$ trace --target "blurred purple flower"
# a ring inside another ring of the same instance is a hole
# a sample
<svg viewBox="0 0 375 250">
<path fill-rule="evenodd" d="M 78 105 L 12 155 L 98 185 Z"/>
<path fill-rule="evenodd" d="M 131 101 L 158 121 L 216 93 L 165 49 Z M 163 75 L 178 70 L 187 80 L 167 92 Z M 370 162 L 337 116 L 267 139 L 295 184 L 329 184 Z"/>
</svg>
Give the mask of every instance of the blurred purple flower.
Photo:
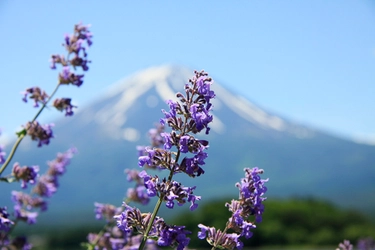
<svg viewBox="0 0 375 250">
<path fill-rule="evenodd" d="M 72 116 L 73 114 L 73 108 L 77 108 L 77 106 L 72 105 L 71 102 L 71 98 L 57 98 L 59 99 L 55 99 L 53 105 L 57 110 L 61 111 L 65 110 L 66 113 L 64 114 L 67 116 Z"/>
<path fill-rule="evenodd" d="M 53 138 L 53 133 L 51 129 L 52 126 L 54 126 L 54 124 L 47 124 L 42 126 L 36 121 L 32 122 L 28 122 L 24 127 L 26 130 L 28 135 L 30 135 L 31 139 L 34 140 L 39 140 L 38 145 L 38 147 L 41 147 L 43 144 L 48 145 L 50 141 L 51 138 Z"/>
<path fill-rule="evenodd" d="M 4 148 L 1 144 L 0 146 L 0 164 L 3 164 L 5 162 L 5 158 L 6 152 L 2 151 L 4 150 Z"/>
<path fill-rule="evenodd" d="M 350 242 L 349 240 L 344 240 L 343 242 L 339 244 L 338 248 L 335 250 L 353 250 L 353 246 Z"/>
<path fill-rule="evenodd" d="M 159 240 L 157 242 L 159 246 L 166 246 L 177 247 L 177 249 L 181 250 L 188 245 L 190 239 L 185 236 L 192 232 L 186 231 L 184 226 L 170 226 L 166 224 L 162 218 L 157 216 L 153 222 L 152 227 L 149 233 L 149 238 L 156 238 Z M 117 223 L 118 228 L 127 234 L 130 234 L 135 227 L 142 235 L 146 230 L 147 226 L 150 222 L 151 215 L 150 213 L 142 214 L 139 209 L 131 207 L 124 203 L 125 210 L 119 215 L 115 216 Z"/>
<path fill-rule="evenodd" d="M 9 219 L 9 215 L 7 211 L 7 207 L 0 207 L 0 232 L 3 231 L 9 231 L 10 227 L 15 223 Z M 0 246 L 1 244 L 1 239 L 0 241 Z"/>
<path fill-rule="evenodd" d="M 51 197 L 57 190 L 56 180 L 52 177 L 47 175 L 44 175 L 39 178 L 37 183 L 33 189 L 33 192 L 43 197 Z"/>
<path fill-rule="evenodd" d="M 45 104 L 46 103 L 49 96 L 47 95 L 45 91 L 42 90 L 38 87 L 27 88 L 24 92 L 20 92 L 25 96 L 21 99 L 25 102 L 27 102 L 27 98 L 30 93 L 29 99 L 34 99 L 34 107 L 39 107 L 39 103 Z"/>
<path fill-rule="evenodd" d="M 23 188 L 23 189 L 27 188 L 27 183 L 34 184 L 35 184 L 37 176 L 38 176 L 39 166 L 33 166 L 29 167 L 27 166 L 21 167 L 18 162 L 16 162 L 13 167 L 12 173 L 15 177 L 17 180 L 21 180 L 21 188 Z"/>
<path fill-rule="evenodd" d="M 138 202 L 144 205 L 148 204 L 150 200 L 150 199 L 146 192 L 146 188 L 143 186 L 136 186 L 136 188 L 128 188 L 127 193 L 127 199 L 130 201 Z"/>
<path fill-rule="evenodd" d="M 100 219 L 105 218 L 107 222 L 114 220 L 113 217 L 116 215 L 120 214 L 121 210 L 122 212 L 121 208 L 116 207 L 110 204 L 104 204 L 95 202 L 94 204 L 95 206 L 95 214 L 96 219 Z"/>
<path fill-rule="evenodd" d="M 36 223 L 36 219 L 38 215 L 38 213 L 36 212 L 26 211 L 28 210 L 22 209 L 22 207 L 18 204 L 17 203 L 14 207 L 14 214 L 16 218 L 16 219 L 20 220 L 25 221 L 29 224 L 34 224 Z"/>
<path fill-rule="evenodd" d="M 74 147 L 72 147 L 65 152 L 63 153 L 58 153 L 55 159 L 51 161 L 48 161 L 47 163 L 49 167 L 48 172 L 47 170 L 47 175 L 56 177 L 61 175 L 65 173 L 66 169 L 66 166 L 70 163 L 70 159 L 74 156 L 73 155 L 77 153 L 77 149 Z"/>
</svg>

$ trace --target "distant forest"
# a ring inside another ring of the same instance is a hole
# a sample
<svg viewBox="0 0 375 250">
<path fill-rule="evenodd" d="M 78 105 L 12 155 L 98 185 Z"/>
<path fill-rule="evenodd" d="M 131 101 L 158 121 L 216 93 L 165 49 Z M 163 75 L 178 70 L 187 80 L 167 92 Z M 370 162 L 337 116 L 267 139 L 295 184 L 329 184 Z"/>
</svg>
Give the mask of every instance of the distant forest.
<svg viewBox="0 0 375 250">
<path fill-rule="evenodd" d="M 254 236 L 248 240 L 243 240 L 246 248 L 250 247 L 261 248 L 269 248 L 308 247 L 331 247 L 333 250 L 341 242 L 345 239 L 349 239 L 354 246 L 359 239 L 369 237 L 375 238 L 375 220 L 357 211 L 338 208 L 334 205 L 325 201 L 311 198 L 300 199 L 279 200 L 271 199 L 265 201 L 265 211 L 263 215 L 263 221 L 257 225 L 257 228 L 253 230 Z M 170 221 L 171 224 L 184 225 L 192 232 L 189 248 L 206 249 L 210 248 L 205 240 L 198 240 L 197 235 L 198 229 L 197 225 L 201 223 L 207 226 L 213 226 L 219 229 L 223 229 L 230 213 L 224 205 L 229 199 L 222 199 L 201 205 L 196 211 L 178 215 Z M 86 237 L 89 232 L 98 232 L 102 228 L 97 224 L 93 226 L 88 225 L 80 227 L 54 227 L 52 231 L 45 228 L 22 227 L 25 230 L 32 230 L 33 234 L 38 234 L 38 242 L 34 243 L 36 250 L 49 249 L 80 249 L 80 243 L 86 241 Z M 17 234 L 23 234 L 22 230 Z"/>
</svg>

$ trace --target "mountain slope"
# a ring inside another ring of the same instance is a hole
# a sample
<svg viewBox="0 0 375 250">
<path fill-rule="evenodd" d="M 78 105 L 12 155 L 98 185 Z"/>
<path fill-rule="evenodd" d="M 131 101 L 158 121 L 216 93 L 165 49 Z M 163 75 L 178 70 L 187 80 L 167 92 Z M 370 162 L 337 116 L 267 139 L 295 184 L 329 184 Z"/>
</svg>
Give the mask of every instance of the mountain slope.
<svg viewBox="0 0 375 250">
<path fill-rule="evenodd" d="M 269 197 L 282 197 L 308 195 L 321 197 L 343 206 L 349 206 L 368 211 L 375 208 L 375 186 L 373 181 L 375 177 L 375 147 L 353 143 L 289 121 L 264 110 L 242 97 L 231 92 L 215 82 L 212 87 L 217 96 L 214 101 L 214 122 L 209 136 L 197 136 L 210 140 L 210 146 L 203 176 L 193 179 L 181 175 L 176 177 L 186 185 L 197 186 L 196 195 L 202 195 L 203 200 L 221 196 L 232 195 L 237 198 L 237 191 L 234 185 L 243 175 L 243 168 L 257 166 L 265 170 L 264 178 L 268 177 Z M 169 109 L 164 100 L 174 99 L 176 91 L 183 91 L 184 84 L 193 74 L 192 70 L 182 67 L 168 65 L 146 69 L 118 82 L 99 98 L 80 110 L 72 117 L 56 121 L 54 132 L 56 136 L 48 147 L 37 148 L 34 142 L 26 141 L 21 147 L 15 158 L 23 165 L 33 165 L 38 164 L 45 169 L 45 160 L 52 160 L 58 151 L 64 151 L 73 144 L 78 148 L 79 154 L 74 157 L 66 175 L 61 178 L 61 187 L 52 199 L 49 213 L 64 218 L 81 212 L 81 220 L 94 219 L 92 211 L 94 202 L 108 202 L 120 205 L 128 187 L 132 185 L 128 183 L 123 172 L 125 168 L 138 168 L 136 146 L 148 144 L 147 132 L 163 116 L 161 109 Z M 7 201 L 10 187 L 7 187 L 0 194 L 1 201 Z M 179 208 L 178 211 L 187 211 L 187 208 Z"/>
</svg>

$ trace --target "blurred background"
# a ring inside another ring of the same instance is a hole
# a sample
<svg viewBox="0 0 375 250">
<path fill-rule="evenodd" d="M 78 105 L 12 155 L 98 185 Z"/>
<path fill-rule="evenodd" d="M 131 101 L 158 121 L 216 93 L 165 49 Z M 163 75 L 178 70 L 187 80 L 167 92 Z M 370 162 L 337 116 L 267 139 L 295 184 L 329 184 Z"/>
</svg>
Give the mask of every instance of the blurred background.
<svg viewBox="0 0 375 250">
<path fill-rule="evenodd" d="M 127 114 L 129 120 L 138 119 L 141 124 L 131 124 L 131 128 L 142 128 L 143 133 L 139 140 L 120 139 L 109 141 L 102 139 L 109 137 L 99 125 L 86 127 L 87 117 L 103 109 L 106 113 L 116 103 L 113 85 L 121 92 L 131 79 L 144 79 L 150 67 L 157 70 L 155 83 L 164 77 L 175 91 L 183 91 L 182 86 L 170 81 L 171 72 L 184 78 L 186 69 L 197 70 L 205 69 L 226 92 L 216 105 L 219 119 L 227 128 L 226 133 L 213 132 L 211 156 L 230 155 L 237 160 L 218 166 L 221 160 L 207 160 L 206 181 L 228 177 L 238 181 L 244 167 L 258 166 L 266 170 L 264 178 L 270 177 L 269 221 L 265 218 L 251 244 L 255 246 L 274 245 L 310 245 L 331 246 L 345 237 L 356 241 L 362 236 L 375 236 L 373 223 L 375 207 L 375 118 L 373 114 L 375 87 L 375 1 L 188 1 L 184 2 L 168 1 L 159 2 L 143 1 L 68 1 L 60 2 L 30 1 L 0 1 L 1 108 L 0 125 L 1 131 L 0 142 L 8 153 L 15 139 L 14 133 L 36 113 L 31 103 L 23 104 L 20 92 L 31 86 L 39 86 L 49 93 L 55 88 L 58 71 L 49 70 L 50 54 L 64 53 L 61 44 L 66 33 L 72 33 L 73 26 L 78 22 L 89 24 L 94 35 L 93 44 L 88 53 L 92 63 L 81 88 L 70 87 L 59 88 L 58 96 L 71 97 L 78 108 L 77 117 L 61 119 L 64 115 L 51 109 L 45 111 L 38 121 L 56 123 L 55 139 L 48 148 L 32 149 L 27 141 L 16 157 L 24 165 L 45 164 L 46 160 L 52 160 L 58 151 L 64 151 L 74 144 L 81 153 L 72 161 L 72 168 L 62 180 L 61 188 L 51 202 L 50 211 L 40 216 L 40 227 L 34 226 L 33 231 L 41 234 L 50 226 L 51 216 L 62 226 L 65 219 L 55 217 L 62 215 L 73 216 L 72 211 L 67 212 L 66 201 L 76 202 L 83 223 L 100 228 L 100 223 L 87 223 L 89 218 L 94 219 L 92 201 L 120 203 L 128 185 L 122 170 L 132 164 L 136 167 L 135 144 L 147 144 L 147 129 L 162 115 L 155 109 L 168 108 L 161 102 L 153 108 L 154 115 Z M 264 112 L 267 121 L 275 117 L 283 121 L 287 129 L 278 131 L 268 125 L 248 119 L 236 130 L 243 131 L 240 135 L 229 132 L 231 119 L 240 119 L 227 100 L 233 100 L 236 95 L 248 101 L 240 104 L 248 110 Z M 207 184 L 202 192 L 216 201 L 224 196 L 236 195 L 233 181 L 221 193 L 215 192 Z M 0 203 L 8 203 L 10 190 L 19 187 L 1 188 Z M 59 241 L 67 243 L 77 225 L 64 224 L 68 236 Z M 230 150 L 219 148 L 222 138 L 237 146 Z M 294 131 L 308 131 L 311 139 L 302 140 Z M 148 98 L 140 96 L 133 105 L 140 107 Z M 97 141 L 99 153 L 93 149 L 85 150 L 93 141 Z M 294 226 L 294 222 L 307 217 L 315 219 Z M 158 71 L 160 65 L 174 65 L 166 70 Z M 228 164 L 236 170 L 228 176 Z M 82 179 L 92 181 L 81 188 Z M 221 174 L 208 171 L 219 167 Z M 129 132 L 129 125 L 123 124 L 121 128 Z M 207 218 L 195 215 L 191 218 Z M 347 221 L 345 228 L 341 223 Z"/>
</svg>

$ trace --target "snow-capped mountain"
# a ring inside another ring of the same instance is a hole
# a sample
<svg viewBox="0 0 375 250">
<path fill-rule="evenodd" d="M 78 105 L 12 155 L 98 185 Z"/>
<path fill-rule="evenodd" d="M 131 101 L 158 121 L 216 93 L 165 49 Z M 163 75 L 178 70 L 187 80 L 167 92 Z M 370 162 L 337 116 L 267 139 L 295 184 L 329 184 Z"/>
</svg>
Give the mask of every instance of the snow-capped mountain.
<svg viewBox="0 0 375 250">
<path fill-rule="evenodd" d="M 373 181 L 375 177 L 375 147 L 353 143 L 287 120 L 264 110 L 245 98 L 223 87 L 216 81 L 212 87 L 216 94 L 213 111 L 214 118 L 210 135 L 204 137 L 210 141 L 204 175 L 193 179 L 182 176 L 176 177 L 187 186 L 197 186 L 196 194 L 202 196 L 202 202 L 219 196 L 238 196 L 234 184 L 243 177 L 243 168 L 257 166 L 265 170 L 264 178 L 270 177 L 268 184 L 270 197 L 302 196 L 308 195 L 323 198 L 344 206 L 350 206 L 369 211 L 375 208 L 375 186 Z M 114 84 L 104 93 L 87 106 L 79 110 L 73 117 L 55 121 L 56 126 L 54 130 L 56 137 L 48 147 L 36 148 L 35 142 L 25 141 L 15 158 L 23 165 L 40 165 L 42 169 L 46 167 L 45 162 L 54 158 L 56 152 L 65 150 L 73 144 L 78 148 L 79 154 L 74 157 L 66 175 L 62 177 L 60 189 L 51 202 L 50 213 L 62 215 L 87 211 L 92 211 L 94 202 L 108 202 L 120 205 L 128 187 L 132 185 L 127 182 L 124 172 L 124 168 L 138 168 L 136 146 L 148 144 L 147 131 L 164 116 L 160 109 L 169 109 L 164 101 L 175 98 L 176 92 L 183 92 L 184 84 L 194 75 L 193 70 L 183 67 L 167 65 L 149 68 L 138 72 Z M 9 192 L 0 192 L 1 202 L 7 199 Z M 91 212 L 80 217 L 83 219 L 95 218 Z"/>
<path fill-rule="evenodd" d="M 112 86 L 101 100 L 108 100 L 102 103 L 105 104 L 88 117 L 89 121 L 92 115 L 98 124 L 111 124 L 109 130 L 112 136 L 116 130 L 116 139 L 118 134 L 122 134 L 124 139 L 135 140 L 141 131 L 130 129 L 126 126 L 129 114 L 129 110 L 133 108 L 137 100 L 142 99 L 149 108 L 154 108 L 160 104 L 165 105 L 165 101 L 169 99 L 175 99 L 176 92 L 183 90 L 183 87 L 187 80 L 192 77 L 193 71 L 188 68 L 168 65 L 153 67 L 137 73 L 130 77 L 120 81 Z M 234 94 L 215 82 L 213 87 L 217 97 L 213 100 L 215 117 L 214 121 L 212 125 L 212 130 L 219 134 L 224 134 L 226 130 L 230 129 L 231 123 L 226 122 L 220 111 L 226 108 L 250 124 L 264 130 L 284 132 L 288 133 L 299 138 L 306 138 L 314 136 L 314 130 L 301 125 L 296 125 L 285 120 L 275 115 L 268 113 L 251 102 L 242 96 Z"/>
</svg>

